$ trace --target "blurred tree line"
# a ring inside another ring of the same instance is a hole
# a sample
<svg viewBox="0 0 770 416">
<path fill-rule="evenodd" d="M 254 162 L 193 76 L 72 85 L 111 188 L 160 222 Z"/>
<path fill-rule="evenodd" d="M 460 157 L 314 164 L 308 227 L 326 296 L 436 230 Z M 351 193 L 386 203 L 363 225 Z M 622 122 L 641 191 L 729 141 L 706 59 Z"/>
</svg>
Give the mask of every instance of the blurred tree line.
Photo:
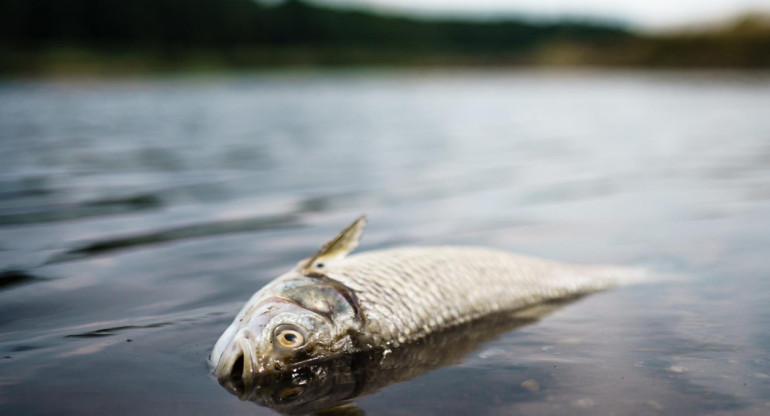
<svg viewBox="0 0 770 416">
<path fill-rule="evenodd" d="M 454 19 L 424 20 L 329 8 L 293 0 L 289 0 L 270 6 L 251 0 L 0 0 L 0 64 L 5 71 L 33 70 L 48 65 L 74 50 L 76 59 L 108 62 L 111 56 L 131 56 L 134 61 L 159 63 L 186 62 L 192 57 L 229 66 L 300 64 L 402 63 L 591 64 L 655 64 L 656 59 L 676 65 L 680 55 L 692 55 L 693 49 L 709 49 L 714 40 L 654 38 L 639 36 L 618 25 L 575 21 L 541 22 L 523 20 L 465 21 Z M 766 46 L 767 35 L 750 38 L 758 44 L 737 54 L 762 55 L 753 49 Z M 750 66 L 770 64 L 767 59 L 752 57 Z M 717 62 L 723 57 L 711 56 L 705 64 Z"/>
<path fill-rule="evenodd" d="M 432 48 L 470 50 L 502 50 L 526 48 L 547 39 L 566 38 L 590 41 L 627 34 L 624 30 L 612 26 L 581 23 L 538 24 L 521 21 L 492 22 L 426 21 L 326 8 L 291 0 L 269 7 L 252 0 L 0 0 L 0 29 L 4 43 L 27 46 L 74 44 L 101 47 L 127 46 L 139 48 L 223 48 L 262 45 L 359 46 L 383 46 L 409 49 Z"/>
</svg>

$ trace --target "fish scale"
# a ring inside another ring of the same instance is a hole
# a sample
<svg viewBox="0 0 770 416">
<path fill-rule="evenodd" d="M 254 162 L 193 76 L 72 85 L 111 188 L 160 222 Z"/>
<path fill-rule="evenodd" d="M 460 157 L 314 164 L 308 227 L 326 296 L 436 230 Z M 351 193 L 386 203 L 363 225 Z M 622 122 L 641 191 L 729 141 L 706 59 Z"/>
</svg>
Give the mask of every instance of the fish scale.
<svg viewBox="0 0 770 416">
<path fill-rule="evenodd" d="M 341 283 L 355 292 L 363 315 L 362 341 L 376 345 L 381 337 L 389 344 L 396 345 L 445 326 L 455 325 L 486 314 L 525 307 L 548 300 L 581 295 L 605 289 L 616 283 L 628 270 L 614 267 L 569 265 L 490 249 L 467 247 L 410 247 L 368 252 L 348 257 L 324 270 L 325 275 Z"/>
</svg>

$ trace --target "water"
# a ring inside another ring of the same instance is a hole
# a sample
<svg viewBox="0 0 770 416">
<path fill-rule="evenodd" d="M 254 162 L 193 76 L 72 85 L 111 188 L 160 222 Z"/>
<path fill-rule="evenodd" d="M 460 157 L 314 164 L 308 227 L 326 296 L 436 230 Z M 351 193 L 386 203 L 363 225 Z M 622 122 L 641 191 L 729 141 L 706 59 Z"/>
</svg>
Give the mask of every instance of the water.
<svg viewBox="0 0 770 416">
<path fill-rule="evenodd" d="M 566 261 L 650 267 L 666 277 L 657 281 L 589 296 L 485 341 L 451 364 L 358 398 L 346 414 L 702 414 L 764 415 L 770 412 L 770 258 L 770 77 L 760 74 L 726 73 L 349 72 L 299 73 L 244 76 L 74 81 L 6 81 L 0 84 L 0 407 L 3 415 L 50 414 L 276 414 L 273 410 L 236 398 L 211 379 L 205 360 L 214 342 L 250 294 L 308 254 L 359 214 L 366 212 L 371 220 L 361 250 L 409 244 L 476 244 Z"/>
</svg>

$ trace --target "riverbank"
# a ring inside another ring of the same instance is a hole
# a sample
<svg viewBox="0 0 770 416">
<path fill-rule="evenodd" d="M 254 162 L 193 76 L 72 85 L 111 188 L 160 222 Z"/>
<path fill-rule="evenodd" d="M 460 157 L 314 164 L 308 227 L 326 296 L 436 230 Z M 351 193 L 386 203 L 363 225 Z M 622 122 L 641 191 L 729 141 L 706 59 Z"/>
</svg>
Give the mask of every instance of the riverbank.
<svg viewBox="0 0 770 416">
<path fill-rule="evenodd" d="M 83 0 L 8 0 L 0 4 L 0 76 L 108 75 L 231 71 L 284 68 L 373 67 L 562 67 L 754 69 L 770 68 L 770 18 L 761 14 L 750 14 L 719 24 L 694 29 L 663 33 L 645 33 L 615 22 L 596 20 L 539 21 L 510 15 L 503 20 L 422 19 L 330 8 L 297 1 L 287 1 L 276 7 L 267 7 L 249 0 L 174 2 L 167 3 L 144 0 L 110 3 L 97 9 Z"/>
</svg>

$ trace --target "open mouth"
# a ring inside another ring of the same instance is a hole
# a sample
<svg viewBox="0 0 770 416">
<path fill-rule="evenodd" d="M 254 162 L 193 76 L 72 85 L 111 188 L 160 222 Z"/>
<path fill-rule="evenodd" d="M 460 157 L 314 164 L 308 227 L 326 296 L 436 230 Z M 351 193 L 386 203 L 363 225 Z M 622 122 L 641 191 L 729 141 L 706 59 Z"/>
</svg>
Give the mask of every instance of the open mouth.
<svg viewBox="0 0 770 416">
<path fill-rule="evenodd" d="M 243 378 L 243 354 L 240 354 L 233 364 L 233 367 L 231 371 L 230 369 L 230 378 L 236 377 L 241 378 Z"/>
<path fill-rule="evenodd" d="M 231 369 L 229 378 L 232 379 L 239 379 L 239 380 L 243 378 L 244 360 L 243 354 L 239 354 L 238 358 L 235 361 Z"/>
<path fill-rule="evenodd" d="M 228 347 L 229 353 L 220 362 L 218 366 L 215 370 L 215 375 L 219 379 L 220 383 L 239 396 L 242 396 L 251 389 L 256 370 L 255 365 L 257 362 L 254 349 L 246 339 L 240 338 Z"/>
<path fill-rule="evenodd" d="M 243 400 L 248 400 L 245 396 L 251 389 L 251 381 L 252 375 L 247 372 L 243 350 L 239 349 L 235 356 L 234 360 L 229 360 L 221 367 L 216 370 L 216 375 L 221 385 Z"/>
</svg>

